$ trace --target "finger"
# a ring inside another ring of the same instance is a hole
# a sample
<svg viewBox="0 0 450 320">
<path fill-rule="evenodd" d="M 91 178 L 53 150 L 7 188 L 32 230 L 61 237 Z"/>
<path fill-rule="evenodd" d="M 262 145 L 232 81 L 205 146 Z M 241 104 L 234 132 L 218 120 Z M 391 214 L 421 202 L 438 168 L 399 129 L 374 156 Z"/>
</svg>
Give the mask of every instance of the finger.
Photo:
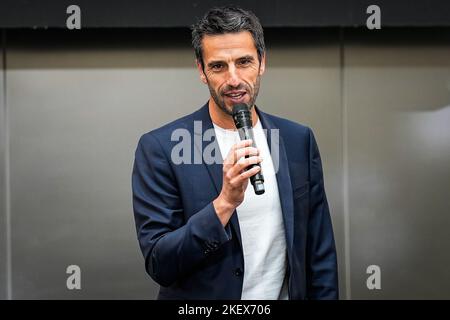
<svg viewBox="0 0 450 320">
<path fill-rule="evenodd" d="M 247 147 L 246 147 L 239 149 L 238 148 L 235 152 L 236 162 L 238 161 L 245 156 L 256 156 L 260 154 L 259 149 L 251 146 Z"/>
<path fill-rule="evenodd" d="M 234 146 L 235 149 L 241 148 L 252 145 L 253 140 L 251 139 L 245 139 L 247 140 L 242 140 L 236 143 Z"/>
<path fill-rule="evenodd" d="M 260 166 L 256 166 L 252 168 L 252 169 L 241 172 L 241 173 L 230 180 L 230 184 L 231 184 L 234 186 L 238 186 L 242 184 L 248 179 L 252 176 L 254 175 L 261 170 L 261 167 Z"/>
<path fill-rule="evenodd" d="M 230 168 L 229 169 L 227 173 L 230 180 L 235 176 L 239 175 L 242 171 L 250 165 L 259 163 L 263 160 L 261 156 L 251 156 L 253 157 L 246 158 L 242 158 L 235 164 Z"/>
<path fill-rule="evenodd" d="M 238 149 L 240 149 L 246 147 L 251 146 L 253 142 L 251 139 L 246 139 L 248 140 L 242 140 L 238 142 L 232 146 L 229 152 L 229 154 L 234 154 L 234 152 Z"/>
<path fill-rule="evenodd" d="M 249 146 L 250 147 L 246 147 L 235 150 L 235 152 L 234 154 L 230 154 L 230 157 L 226 159 L 226 163 L 229 164 L 233 165 L 243 157 L 246 156 L 252 156 L 259 155 L 259 149 Z"/>
<path fill-rule="evenodd" d="M 244 150 L 247 148 L 254 148 L 250 146 L 253 144 L 252 143 L 252 140 L 243 140 L 233 145 L 224 160 L 224 163 L 229 164 L 234 164 L 242 155 L 242 151 L 239 151 L 239 154 L 237 154 L 238 150 Z"/>
<path fill-rule="evenodd" d="M 253 156 L 246 158 L 242 158 L 237 161 L 234 167 L 236 167 L 236 170 L 239 172 L 246 169 L 249 166 L 253 164 L 259 164 L 264 159 L 260 156 Z"/>
</svg>

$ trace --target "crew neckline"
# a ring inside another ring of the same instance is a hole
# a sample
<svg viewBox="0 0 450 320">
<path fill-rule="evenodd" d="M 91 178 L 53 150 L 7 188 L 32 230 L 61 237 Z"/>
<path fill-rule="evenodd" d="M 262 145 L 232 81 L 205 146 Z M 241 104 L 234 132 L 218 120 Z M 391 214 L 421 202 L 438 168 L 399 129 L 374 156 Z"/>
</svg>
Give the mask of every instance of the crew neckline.
<svg viewBox="0 0 450 320">
<path fill-rule="evenodd" d="M 237 129 L 226 129 L 218 125 L 213 122 L 212 122 L 215 129 L 217 129 L 222 132 L 225 133 L 236 132 L 236 133 L 238 132 Z M 257 128 L 261 126 L 261 122 L 260 121 L 258 117 L 256 124 L 253 128 Z"/>
</svg>

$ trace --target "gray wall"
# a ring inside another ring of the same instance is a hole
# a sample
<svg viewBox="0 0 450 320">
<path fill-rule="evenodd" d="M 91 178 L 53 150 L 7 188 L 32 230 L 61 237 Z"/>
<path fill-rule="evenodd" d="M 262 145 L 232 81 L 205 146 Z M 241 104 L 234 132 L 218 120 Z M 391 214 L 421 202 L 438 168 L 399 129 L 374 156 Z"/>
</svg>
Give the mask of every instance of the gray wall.
<svg viewBox="0 0 450 320">
<path fill-rule="evenodd" d="M 11 263 L 12 299 L 52 299 L 155 298 L 157 287 L 146 274 L 136 238 L 131 203 L 130 176 L 136 143 L 141 134 L 194 110 L 207 101 L 208 91 L 200 82 L 193 63 L 193 55 L 186 32 L 165 30 L 139 33 L 102 33 L 69 35 L 62 32 L 7 32 L 6 92 L 2 91 L 2 70 L 0 74 L 0 107 L 3 112 L 8 108 L 9 153 L 5 152 L 5 126 L 0 127 L 1 163 L 0 255 L 6 258 L 7 228 L 11 233 L 11 259 L 0 259 L 0 298 L 7 297 L 6 263 Z M 449 33 L 421 32 L 413 35 L 399 31 L 374 32 L 355 30 L 289 30 L 268 30 L 266 35 L 268 48 L 268 68 L 262 82 L 258 105 L 264 110 L 308 125 L 313 128 L 321 150 L 326 184 L 338 249 L 342 298 L 364 299 L 419 298 L 450 298 L 449 279 L 446 264 L 450 262 L 450 241 L 446 238 L 450 225 L 448 191 L 450 187 L 450 40 Z M 66 267 L 71 264 L 80 265 L 82 272 L 82 290 L 69 291 L 66 287 Z M 366 267 L 379 264 L 382 274 L 382 290 L 367 290 Z M 6 159 L 9 159 L 11 223 L 6 225 Z M 1 105 L 6 93 L 7 105 Z"/>
<path fill-rule="evenodd" d="M 350 225 L 350 260 L 352 297 L 367 299 L 377 298 L 392 299 L 450 299 L 450 238 L 449 234 L 450 220 L 450 40 L 448 33 L 422 34 L 418 31 L 418 35 L 410 34 L 403 38 L 400 33 L 381 38 L 361 33 L 349 34 L 345 54 L 345 73 L 344 80 L 345 110 L 347 121 L 348 178 Z M 380 265 L 382 273 L 382 291 L 368 291 L 365 285 L 366 276 L 364 267 L 371 264 Z M 413 45 L 409 42 L 411 38 L 417 38 Z"/>
</svg>

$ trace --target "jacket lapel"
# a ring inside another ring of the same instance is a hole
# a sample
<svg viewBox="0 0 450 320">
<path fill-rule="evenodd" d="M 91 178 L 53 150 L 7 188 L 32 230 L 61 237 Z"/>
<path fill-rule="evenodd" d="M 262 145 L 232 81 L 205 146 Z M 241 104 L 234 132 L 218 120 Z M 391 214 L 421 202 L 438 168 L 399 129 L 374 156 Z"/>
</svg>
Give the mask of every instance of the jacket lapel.
<svg viewBox="0 0 450 320">
<path fill-rule="evenodd" d="M 264 113 L 259 110 L 259 108 L 255 107 L 262 125 L 265 130 L 269 146 L 274 164 L 274 169 L 277 170 L 276 162 L 278 161 L 278 171 L 276 171 L 277 186 L 278 186 L 280 201 L 284 222 L 288 250 L 292 249 L 293 241 L 294 211 L 293 206 L 293 194 L 286 150 L 282 137 L 280 128 L 277 128 L 272 121 L 270 115 Z M 271 135 L 277 131 L 272 131 L 272 129 L 278 129 L 278 140 L 276 135 Z M 278 159 L 276 159 L 277 153 L 278 150 Z"/>
<path fill-rule="evenodd" d="M 202 157 L 202 162 L 205 166 L 214 184 L 217 196 L 219 195 L 222 188 L 223 178 L 223 174 L 222 157 L 220 152 L 220 148 L 216 139 L 213 125 L 209 113 L 208 102 L 202 108 L 198 110 L 194 117 L 194 121 L 199 121 L 196 126 L 194 122 L 194 141 L 196 152 L 199 152 L 201 156 L 206 147 L 212 143 L 215 151 L 220 153 L 216 155 L 216 159 L 220 159 L 220 162 L 216 161 L 212 164 L 207 164 Z M 239 243 L 242 249 L 241 234 L 237 215 L 235 210 L 230 220 L 230 223 L 235 232 Z M 211 130 L 211 140 L 207 141 L 202 140 L 209 135 L 204 135 L 207 130 Z"/>
<path fill-rule="evenodd" d="M 272 129 L 278 129 L 271 120 L 270 115 L 261 112 L 259 108 L 255 107 L 262 125 L 265 130 L 271 155 L 278 155 L 278 159 L 273 159 L 274 165 L 278 160 L 278 169 L 275 167 L 281 207 L 282 211 L 286 235 L 288 250 L 292 249 L 293 241 L 293 229 L 294 221 L 293 198 L 291 181 L 289 171 L 287 155 L 285 147 L 280 131 L 278 131 L 278 138 L 272 134 Z M 194 121 L 199 121 L 196 126 L 194 122 L 194 144 L 197 152 L 202 155 L 207 145 L 213 143 L 215 152 L 219 152 L 218 158 L 222 159 L 219 146 L 216 139 L 211 119 L 209 113 L 208 102 L 203 107 L 196 112 L 194 117 Z M 223 180 L 222 164 L 215 162 L 212 164 L 208 164 L 201 158 L 214 184 L 217 197 L 221 191 Z M 236 209 L 230 220 L 230 224 L 234 230 L 240 245 L 242 248 L 242 243 L 240 229 Z M 208 129 L 212 129 L 211 141 L 204 141 L 205 133 Z"/>
</svg>

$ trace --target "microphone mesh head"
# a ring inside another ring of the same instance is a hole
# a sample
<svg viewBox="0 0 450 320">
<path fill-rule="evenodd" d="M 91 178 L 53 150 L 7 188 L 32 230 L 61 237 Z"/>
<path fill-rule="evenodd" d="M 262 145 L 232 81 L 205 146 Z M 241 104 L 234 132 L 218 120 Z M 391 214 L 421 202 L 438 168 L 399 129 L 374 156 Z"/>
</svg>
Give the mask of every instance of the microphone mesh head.
<svg viewBox="0 0 450 320">
<path fill-rule="evenodd" d="M 234 105 L 232 110 L 233 116 L 242 111 L 246 111 L 248 112 L 249 110 L 247 105 L 243 103 L 239 103 L 239 104 Z"/>
<path fill-rule="evenodd" d="M 247 105 L 243 103 L 241 103 L 233 106 L 233 119 L 237 129 L 239 129 L 245 127 L 251 128 L 252 127 L 252 123 L 251 114 L 249 109 Z"/>
</svg>

